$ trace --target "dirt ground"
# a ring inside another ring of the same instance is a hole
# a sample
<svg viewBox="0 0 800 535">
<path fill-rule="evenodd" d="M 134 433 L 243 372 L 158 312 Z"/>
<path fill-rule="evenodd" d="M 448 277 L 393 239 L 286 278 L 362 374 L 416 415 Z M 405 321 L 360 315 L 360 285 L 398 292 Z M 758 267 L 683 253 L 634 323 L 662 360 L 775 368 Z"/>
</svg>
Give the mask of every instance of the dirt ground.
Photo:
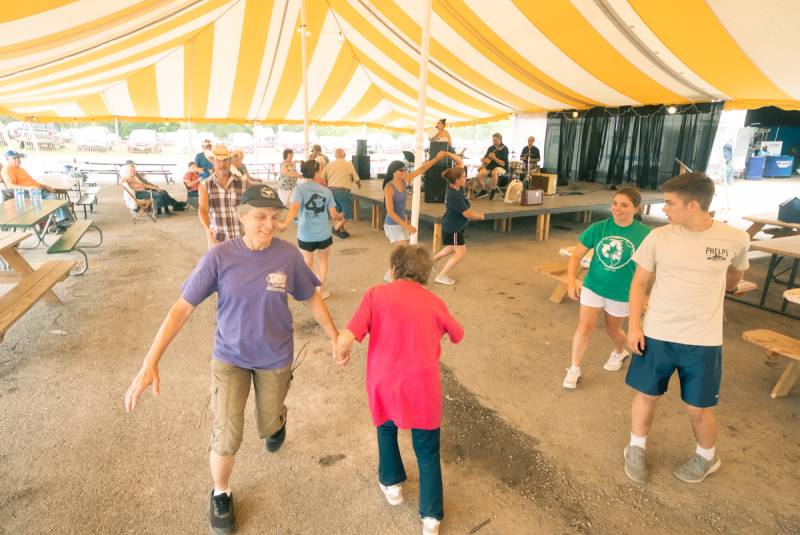
<svg viewBox="0 0 800 535">
<path fill-rule="evenodd" d="M 798 336 L 798 321 L 735 303 L 726 304 L 723 387 L 719 409 L 721 470 L 700 485 L 686 485 L 670 473 L 694 451 L 694 441 L 674 383 L 660 405 L 647 450 L 652 480 L 644 487 L 631 483 L 622 471 L 622 449 L 628 440 L 631 391 L 624 383 L 624 371 L 610 374 L 600 367 L 611 347 L 601 330 L 596 333 L 580 390 L 567 392 L 560 387 L 578 314 L 575 303 L 550 304 L 551 279 L 533 273 L 532 265 L 556 261 L 559 247 L 573 244 L 584 225 L 567 216 L 557 216 L 548 242 L 535 242 L 533 221 L 516 221 L 510 234 L 493 233 L 489 223 L 468 228 L 469 256 L 454 274 L 456 287 L 431 286 L 467 328 L 462 344 L 443 343 L 444 420 L 442 429 L 446 516 L 442 534 L 625 533 L 800 533 L 800 390 L 776 401 L 768 396 L 783 367 L 765 364 L 760 350 L 740 340 L 743 330 L 763 327 Z M 132 226 L 115 185 L 106 185 L 94 218 L 106 234 L 103 248 L 90 251 L 90 272 L 56 286 L 64 306 L 35 305 L 7 334 L 0 349 L 0 533 L 206 533 L 210 478 L 207 465 L 209 364 L 214 332 L 214 302 L 200 306 L 161 364 L 162 396 L 146 395 L 134 414 L 125 414 L 121 400 L 167 310 L 179 295 L 179 286 L 205 249 L 205 240 L 194 212 Z M 391 508 L 376 486 L 376 442 L 364 391 L 365 346 L 358 346 L 348 368 L 335 367 L 328 353 L 328 343 L 303 304 L 293 303 L 297 347 L 309 340 L 309 353 L 298 369 L 288 397 L 288 440 L 279 454 L 268 454 L 258 439 L 248 407 L 244 440 L 233 479 L 239 534 L 394 534 L 419 533 L 416 467 L 407 432 L 400 440 L 409 475 L 403 506 Z M 351 226 L 353 237 L 334 244 L 327 302 L 339 327 L 346 323 L 367 287 L 380 283 L 390 249 L 384 235 L 363 222 Z M 768 258 L 754 259 L 748 279 L 761 284 Z M 46 260 L 42 251 L 23 253 L 32 263 Z M 421 241 L 430 242 L 431 228 L 423 225 Z M 284 237 L 295 241 L 292 227 Z"/>
</svg>

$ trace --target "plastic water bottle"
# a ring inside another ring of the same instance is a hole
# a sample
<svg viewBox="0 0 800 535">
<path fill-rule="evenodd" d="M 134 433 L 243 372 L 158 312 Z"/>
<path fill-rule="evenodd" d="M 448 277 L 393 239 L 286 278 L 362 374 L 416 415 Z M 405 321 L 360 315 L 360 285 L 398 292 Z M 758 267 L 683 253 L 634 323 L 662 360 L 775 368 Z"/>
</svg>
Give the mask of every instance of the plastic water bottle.
<svg viewBox="0 0 800 535">
<path fill-rule="evenodd" d="M 40 189 L 35 189 L 31 191 L 31 203 L 33 208 L 38 209 L 42 207 L 42 193 Z"/>
<path fill-rule="evenodd" d="M 21 188 L 16 188 L 14 191 L 15 205 L 18 210 L 22 210 L 24 207 L 24 200 L 25 190 Z"/>
</svg>

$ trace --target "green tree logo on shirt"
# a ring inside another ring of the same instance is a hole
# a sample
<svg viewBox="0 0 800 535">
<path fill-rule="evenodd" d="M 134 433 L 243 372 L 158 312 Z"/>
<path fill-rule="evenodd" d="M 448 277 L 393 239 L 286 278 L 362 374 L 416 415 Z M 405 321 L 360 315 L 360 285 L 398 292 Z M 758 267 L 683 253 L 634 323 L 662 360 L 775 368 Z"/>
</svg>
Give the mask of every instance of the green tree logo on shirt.
<svg viewBox="0 0 800 535">
<path fill-rule="evenodd" d="M 631 241 L 624 237 L 618 236 L 606 236 L 599 242 L 595 248 L 595 253 L 598 259 L 606 268 L 614 271 L 623 267 L 629 263 L 635 250 L 635 246 Z"/>
</svg>

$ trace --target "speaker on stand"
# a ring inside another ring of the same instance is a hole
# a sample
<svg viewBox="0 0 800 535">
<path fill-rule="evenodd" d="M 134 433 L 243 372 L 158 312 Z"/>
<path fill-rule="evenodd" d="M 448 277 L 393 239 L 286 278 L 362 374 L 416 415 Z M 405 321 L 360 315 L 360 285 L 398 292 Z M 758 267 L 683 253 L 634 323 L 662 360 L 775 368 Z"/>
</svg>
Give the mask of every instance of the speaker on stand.
<svg viewBox="0 0 800 535">
<path fill-rule="evenodd" d="M 448 167 L 436 165 L 430 168 L 424 174 L 424 201 L 427 203 L 444 203 L 447 186 L 447 182 L 441 175 Z"/>
<path fill-rule="evenodd" d="M 352 155 L 352 162 L 358 174 L 360 180 L 367 180 L 371 178 L 370 163 L 370 157 L 367 155 L 357 155 Z"/>
</svg>

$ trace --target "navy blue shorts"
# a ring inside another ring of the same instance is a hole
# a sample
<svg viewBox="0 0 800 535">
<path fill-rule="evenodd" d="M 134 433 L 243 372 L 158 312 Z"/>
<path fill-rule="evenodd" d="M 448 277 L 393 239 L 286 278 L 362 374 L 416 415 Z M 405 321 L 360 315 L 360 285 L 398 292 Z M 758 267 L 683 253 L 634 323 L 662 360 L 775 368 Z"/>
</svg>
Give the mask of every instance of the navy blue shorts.
<svg viewBox="0 0 800 535">
<path fill-rule="evenodd" d="M 669 380 L 677 369 L 680 382 L 682 400 L 689 405 L 701 408 L 714 407 L 718 402 L 722 371 L 722 357 L 721 346 L 702 346 L 673 343 L 645 337 L 645 350 L 642 356 L 633 354 L 627 373 L 626 383 L 637 391 L 653 396 L 660 396 L 667 391 Z"/>
</svg>

